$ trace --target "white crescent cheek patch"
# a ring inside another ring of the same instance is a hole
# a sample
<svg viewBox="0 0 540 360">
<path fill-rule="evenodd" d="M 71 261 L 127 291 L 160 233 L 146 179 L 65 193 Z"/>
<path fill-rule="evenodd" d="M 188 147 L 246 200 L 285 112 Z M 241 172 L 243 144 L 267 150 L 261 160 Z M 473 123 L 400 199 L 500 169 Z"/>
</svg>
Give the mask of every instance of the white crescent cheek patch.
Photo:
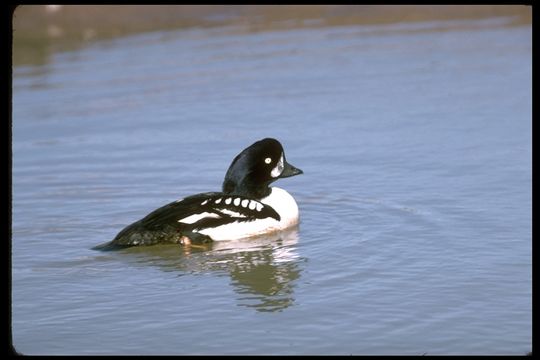
<svg viewBox="0 0 540 360">
<path fill-rule="evenodd" d="M 284 163 L 283 154 L 282 154 L 279 161 L 276 166 L 272 169 L 271 174 L 272 177 L 275 178 L 279 176 L 282 172 L 284 168 Z"/>
</svg>

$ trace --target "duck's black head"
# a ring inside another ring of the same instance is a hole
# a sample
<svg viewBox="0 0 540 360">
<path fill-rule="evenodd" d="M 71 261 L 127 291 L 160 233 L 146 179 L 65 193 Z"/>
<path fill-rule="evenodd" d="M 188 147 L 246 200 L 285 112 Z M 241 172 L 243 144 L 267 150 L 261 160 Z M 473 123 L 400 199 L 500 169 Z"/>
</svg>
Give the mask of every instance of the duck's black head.
<svg viewBox="0 0 540 360">
<path fill-rule="evenodd" d="M 226 174 L 222 188 L 222 192 L 227 193 L 262 198 L 266 196 L 270 193 L 269 184 L 278 179 L 301 174 L 303 171 L 293 166 L 286 161 L 282 145 L 276 140 L 272 138 L 266 138 L 252 144 L 235 157 L 230 166 Z"/>
</svg>

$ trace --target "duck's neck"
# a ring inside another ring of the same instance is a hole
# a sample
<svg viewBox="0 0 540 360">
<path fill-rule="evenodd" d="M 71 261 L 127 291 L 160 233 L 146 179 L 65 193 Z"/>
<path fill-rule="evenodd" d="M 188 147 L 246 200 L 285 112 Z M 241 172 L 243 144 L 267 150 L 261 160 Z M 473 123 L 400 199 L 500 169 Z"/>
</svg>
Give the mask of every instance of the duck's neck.
<svg viewBox="0 0 540 360">
<path fill-rule="evenodd" d="M 244 196 L 253 198 L 257 199 L 261 199 L 266 197 L 271 194 L 271 189 L 268 185 L 270 184 L 256 184 L 248 179 L 244 179 L 239 185 L 229 180 L 224 181 L 222 191 L 227 194 Z"/>
</svg>

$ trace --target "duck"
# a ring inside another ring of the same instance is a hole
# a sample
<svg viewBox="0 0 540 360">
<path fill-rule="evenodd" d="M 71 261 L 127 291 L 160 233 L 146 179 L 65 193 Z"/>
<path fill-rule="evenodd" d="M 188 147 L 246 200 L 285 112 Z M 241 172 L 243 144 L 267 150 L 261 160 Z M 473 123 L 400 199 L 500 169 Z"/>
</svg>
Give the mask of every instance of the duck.
<svg viewBox="0 0 540 360">
<path fill-rule="evenodd" d="M 220 192 L 208 192 L 192 195 L 172 202 L 153 211 L 143 218 L 127 226 L 119 232 L 113 240 L 93 247 L 94 250 L 113 250 L 136 246 L 147 246 L 161 244 L 172 244 L 189 245 L 210 243 L 216 241 L 237 240 L 275 233 L 299 225 L 299 209 L 294 197 L 285 190 L 275 186 L 269 186 L 276 180 L 303 174 L 303 171 L 287 162 L 282 144 L 274 138 L 264 138 L 253 143 L 238 154 L 232 161 L 225 175 Z"/>
</svg>

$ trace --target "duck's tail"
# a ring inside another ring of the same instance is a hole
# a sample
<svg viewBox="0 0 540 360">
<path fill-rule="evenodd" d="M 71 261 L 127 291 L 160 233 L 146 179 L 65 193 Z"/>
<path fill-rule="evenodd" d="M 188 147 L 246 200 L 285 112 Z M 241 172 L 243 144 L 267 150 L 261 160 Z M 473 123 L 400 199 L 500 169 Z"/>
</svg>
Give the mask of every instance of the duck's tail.
<svg viewBox="0 0 540 360">
<path fill-rule="evenodd" d="M 125 249 L 132 246 L 133 245 L 124 245 L 118 244 L 113 241 L 110 241 L 93 247 L 92 246 L 91 250 L 102 251 L 112 251 Z"/>
<path fill-rule="evenodd" d="M 138 221 L 121 230 L 113 240 L 93 247 L 92 250 L 106 251 L 119 250 L 134 246 L 142 246 L 153 245 L 161 243 L 179 243 L 178 239 L 180 239 L 181 234 L 171 227 L 166 227 L 155 229 L 149 229 L 140 221 Z"/>
</svg>

